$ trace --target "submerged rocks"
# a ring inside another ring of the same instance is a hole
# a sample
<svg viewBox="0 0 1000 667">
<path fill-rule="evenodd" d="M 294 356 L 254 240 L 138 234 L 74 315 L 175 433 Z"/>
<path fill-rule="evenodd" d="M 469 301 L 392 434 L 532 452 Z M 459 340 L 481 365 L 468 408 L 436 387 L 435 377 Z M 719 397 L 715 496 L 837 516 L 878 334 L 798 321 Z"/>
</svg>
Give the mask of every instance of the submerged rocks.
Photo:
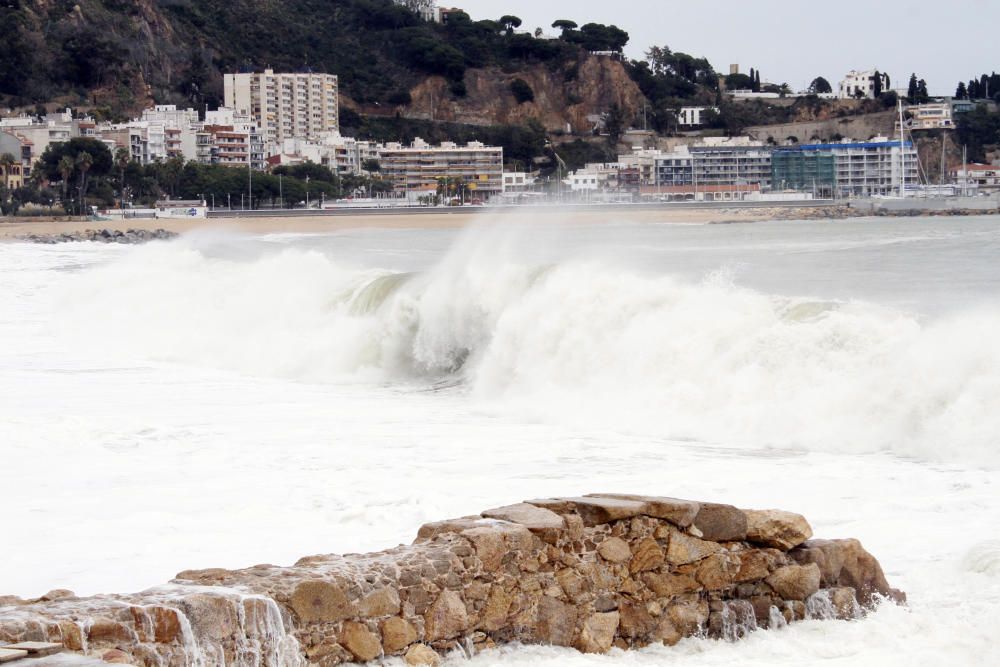
<svg viewBox="0 0 1000 667">
<path fill-rule="evenodd" d="M 129 244 L 139 244 L 157 240 L 168 240 L 178 237 L 177 233 L 160 228 L 153 230 L 142 229 L 114 230 L 85 230 L 81 232 L 66 232 L 58 234 L 29 234 L 15 237 L 19 240 L 33 243 L 46 244 L 51 244 L 75 242 L 91 242 Z"/>
<path fill-rule="evenodd" d="M 301 660 L 322 667 L 400 656 L 410 665 L 436 665 L 450 651 L 473 653 L 508 642 L 544 644 L 598 653 L 662 643 L 670 646 L 694 634 L 734 641 L 759 628 L 773 628 L 805 618 L 852 619 L 885 597 L 901 601 L 902 594 L 890 588 L 877 561 L 855 540 L 809 540 L 812 531 L 802 516 L 776 510 L 759 511 L 657 496 L 607 494 L 538 500 L 486 510 L 483 514 L 422 525 L 414 544 L 374 554 L 309 556 L 288 567 L 261 565 L 238 571 L 216 569 L 182 572 L 167 593 L 154 589 L 134 596 L 81 598 L 57 590 L 35 601 L 0 597 L 0 642 L 59 641 L 69 650 L 133 665 L 234 664 L 292 664 Z"/>
</svg>

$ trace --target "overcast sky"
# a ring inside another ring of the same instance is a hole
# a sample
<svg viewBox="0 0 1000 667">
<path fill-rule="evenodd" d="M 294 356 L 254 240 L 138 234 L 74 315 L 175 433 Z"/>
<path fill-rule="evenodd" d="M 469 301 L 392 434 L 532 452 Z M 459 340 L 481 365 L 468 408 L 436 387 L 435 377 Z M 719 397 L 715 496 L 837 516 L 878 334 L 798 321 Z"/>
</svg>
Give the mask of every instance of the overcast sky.
<svg viewBox="0 0 1000 667">
<path fill-rule="evenodd" d="M 510 14 L 523 18 L 522 30 L 542 27 L 552 34 L 551 23 L 557 19 L 614 24 L 627 31 L 631 38 L 625 52 L 632 58 L 641 58 L 648 46 L 657 45 L 707 58 L 719 72 L 728 73 L 730 63 L 739 63 L 743 72 L 759 67 L 763 80 L 788 84 L 795 90 L 804 89 L 815 76 L 824 75 L 836 89 L 839 80 L 851 69 L 878 68 L 891 74 L 894 88 L 904 85 L 913 71 L 926 80 L 932 95 L 953 95 L 958 80 L 1000 69 L 1000 56 L 996 36 L 1000 23 L 1000 0 L 953 0 L 935 3 L 920 0 L 839 0 L 820 4 L 804 0 L 717 0 L 713 2 L 664 0 L 439 0 L 439 6 L 461 6 L 476 20 Z"/>
</svg>

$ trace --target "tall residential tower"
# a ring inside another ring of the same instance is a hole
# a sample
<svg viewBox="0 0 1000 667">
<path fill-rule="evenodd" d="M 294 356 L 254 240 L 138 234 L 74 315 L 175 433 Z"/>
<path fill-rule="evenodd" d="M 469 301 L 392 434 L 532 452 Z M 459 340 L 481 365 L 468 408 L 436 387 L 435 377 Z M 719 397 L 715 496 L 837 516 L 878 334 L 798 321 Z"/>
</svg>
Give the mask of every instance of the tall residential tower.
<svg viewBox="0 0 1000 667">
<path fill-rule="evenodd" d="M 338 81 L 335 75 L 308 72 L 304 73 L 276 73 L 270 68 L 261 73 L 247 73 L 225 74 L 224 81 L 225 106 L 248 115 L 255 121 L 265 142 L 272 146 L 287 139 L 301 138 L 316 139 L 326 133 L 339 132 L 338 97 Z"/>
</svg>

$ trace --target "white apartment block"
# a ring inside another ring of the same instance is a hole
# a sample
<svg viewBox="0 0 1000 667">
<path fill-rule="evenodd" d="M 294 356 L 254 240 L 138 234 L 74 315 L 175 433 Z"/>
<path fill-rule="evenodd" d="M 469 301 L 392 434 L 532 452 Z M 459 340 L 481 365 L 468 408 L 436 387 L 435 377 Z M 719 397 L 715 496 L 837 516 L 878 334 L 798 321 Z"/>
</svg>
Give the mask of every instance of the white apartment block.
<svg viewBox="0 0 1000 667">
<path fill-rule="evenodd" d="M 340 175 L 360 175 L 364 170 L 364 163 L 368 160 L 378 160 L 379 154 L 377 145 L 373 142 L 364 141 L 331 133 L 314 142 L 303 139 L 286 139 L 279 147 L 279 151 L 268 160 L 273 164 L 295 165 L 310 162 L 321 165 Z"/>
<path fill-rule="evenodd" d="M 316 73 L 275 73 L 271 68 L 259 73 L 224 74 L 224 90 L 225 106 L 249 115 L 254 121 L 267 145 L 274 147 L 286 139 L 296 138 L 315 139 L 326 133 L 339 132 L 338 89 L 338 80 L 335 75 Z"/>
<path fill-rule="evenodd" d="M 503 189 L 503 147 L 490 147 L 478 142 L 470 142 L 462 147 L 450 141 L 433 147 L 418 137 L 409 147 L 396 143 L 389 143 L 381 148 L 379 158 L 383 176 L 392 180 L 397 190 L 429 190 L 435 188 L 441 179 L 458 180 L 468 185 L 469 189 L 485 196 L 501 193 Z"/>
<path fill-rule="evenodd" d="M 214 111 L 208 111 L 203 126 L 197 136 L 197 160 L 204 163 L 240 167 L 249 165 L 256 170 L 264 170 L 267 166 L 267 152 L 264 138 L 253 119 L 247 113 L 224 107 Z"/>
<path fill-rule="evenodd" d="M 7 132 L 18 137 L 23 146 L 28 147 L 31 166 L 37 161 L 50 144 L 64 142 L 80 136 L 93 136 L 94 123 L 92 118 L 73 118 L 72 113 L 67 109 L 65 112 L 49 114 L 40 119 L 32 116 L 23 116 L 0 118 L 0 131 Z"/>
<path fill-rule="evenodd" d="M 862 72 L 851 70 L 840 83 L 838 96 L 842 99 L 854 99 L 860 96 L 870 99 L 875 97 L 875 88 L 876 70 L 870 70 Z M 881 91 L 888 91 L 888 76 L 884 73 L 879 73 Z"/>
<path fill-rule="evenodd" d="M 711 107 L 682 107 L 677 115 L 678 125 L 686 127 L 700 126 L 704 124 L 703 114 L 710 110 L 718 112 L 718 109 Z"/>
</svg>

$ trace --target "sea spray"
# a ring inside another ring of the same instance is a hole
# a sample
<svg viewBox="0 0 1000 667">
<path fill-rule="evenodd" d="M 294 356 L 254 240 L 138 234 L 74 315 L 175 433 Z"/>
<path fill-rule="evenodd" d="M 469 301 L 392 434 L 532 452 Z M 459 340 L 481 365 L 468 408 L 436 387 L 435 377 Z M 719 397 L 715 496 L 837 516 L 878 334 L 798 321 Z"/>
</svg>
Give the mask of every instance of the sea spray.
<svg viewBox="0 0 1000 667">
<path fill-rule="evenodd" d="M 59 319 L 67 336 L 145 360 L 218 367 L 246 374 L 312 381 L 466 385 L 485 410 L 531 420 L 555 420 L 592 427 L 624 428 L 637 435 L 725 444 L 731 447 L 867 452 L 891 451 L 906 457 L 1000 465 L 993 434 L 1000 432 L 1000 414 L 993 405 L 1000 381 L 1000 308 L 984 307 L 931 320 L 904 310 L 859 301 L 845 302 L 765 294 L 736 285 L 722 273 L 699 282 L 626 269 L 614 262 L 571 260 L 547 264 L 527 264 L 499 245 L 461 242 L 428 271 L 416 274 L 352 267 L 314 250 L 283 248 L 247 257 L 220 257 L 183 243 L 148 246 L 77 276 L 63 289 Z"/>
</svg>

